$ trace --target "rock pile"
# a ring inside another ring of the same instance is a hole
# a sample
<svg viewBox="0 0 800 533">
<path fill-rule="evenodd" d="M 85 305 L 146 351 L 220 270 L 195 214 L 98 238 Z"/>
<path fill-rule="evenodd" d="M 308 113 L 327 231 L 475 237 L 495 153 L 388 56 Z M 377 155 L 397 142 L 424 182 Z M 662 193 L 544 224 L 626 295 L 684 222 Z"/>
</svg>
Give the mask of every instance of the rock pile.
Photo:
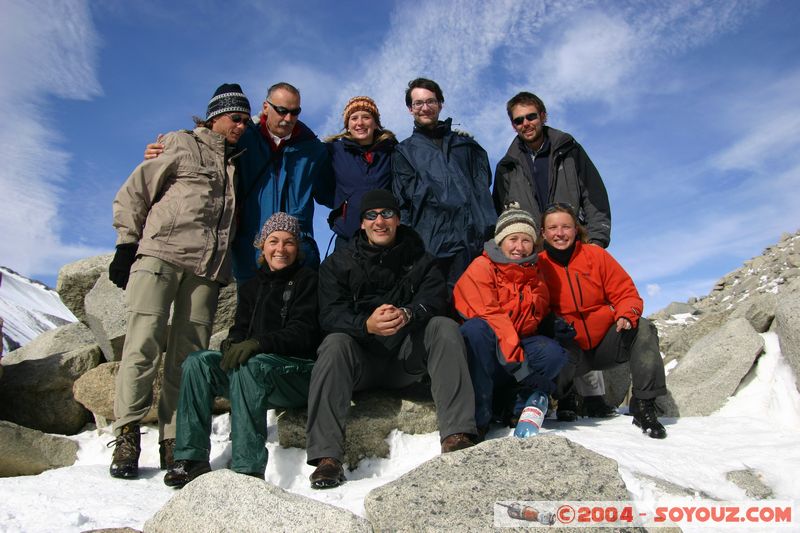
<svg viewBox="0 0 800 533">
<path fill-rule="evenodd" d="M 535 439 L 493 439 L 475 447 L 434 458 L 391 483 L 372 490 L 365 499 L 366 520 L 344 510 L 286 492 L 263 481 L 221 470 L 200 477 L 174 496 L 165 507 L 145 524 L 145 532 L 202 530 L 371 531 L 495 530 L 496 502 L 513 498 L 531 501 L 588 500 L 626 500 L 629 496 L 615 462 L 561 437 L 543 434 Z M 114 372 L 125 330 L 123 293 L 110 286 L 104 272 L 110 256 L 88 259 L 86 265 L 67 265 L 59 277 L 59 288 L 69 295 L 73 312 L 85 321 L 51 331 L 3 359 L 4 374 L 0 380 L 0 418 L 14 422 L 0 422 L 0 475 L 21 475 L 72 463 L 76 452 L 74 442 L 34 430 L 68 434 L 78 432 L 88 419 L 89 407 L 99 423 L 111 419 Z M 785 235 L 780 242 L 719 281 L 707 297 L 674 304 L 650 317 L 659 328 L 671 395 L 661 405 L 669 416 L 704 416 L 716 411 L 747 378 L 764 349 L 763 332 L 776 333 L 783 353 L 798 375 L 800 362 L 800 234 Z M 386 454 L 385 435 L 394 427 L 409 432 L 429 432 L 435 429 L 435 411 L 429 396 L 418 391 L 401 395 L 387 393 L 356 396 L 348 429 L 347 461 L 353 466 L 363 457 Z M 283 414 L 278 423 L 280 443 L 286 446 L 304 447 L 305 416 L 302 410 Z M 772 491 L 756 470 L 744 469 L 728 472 L 727 477 L 753 498 L 770 498 Z M 627 371 L 623 368 L 605 373 L 609 401 L 622 403 L 630 387 Z M 223 296 L 213 344 L 217 344 L 232 321 L 236 289 L 228 288 Z M 661 479 L 650 480 L 680 496 L 686 490 Z"/>
</svg>

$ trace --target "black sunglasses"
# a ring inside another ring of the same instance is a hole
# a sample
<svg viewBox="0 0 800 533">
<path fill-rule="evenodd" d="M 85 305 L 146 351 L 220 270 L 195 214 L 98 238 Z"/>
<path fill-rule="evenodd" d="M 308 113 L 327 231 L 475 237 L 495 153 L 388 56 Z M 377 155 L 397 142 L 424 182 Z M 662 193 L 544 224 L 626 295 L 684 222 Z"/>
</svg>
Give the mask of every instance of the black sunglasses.
<svg viewBox="0 0 800 533">
<path fill-rule="evenodd" d="M 575 214 L 575 209 L 571 204 L 562 202 L 554 202 L 547 205 L 544 212 L 545 215 L 556 211 L 560 209 L 563 210 L 568 210 L 571 214 Z"/>
<path fill-rule="evenodd" d="M 289 109 L 285 107 L 281 106 L 277 106 L 268 100 L 265 101 L 282 117 L 287 114 L 291 114 L 293 116 L 298 116 L 301 112 L 301 107 L 294 109 Z"/>
<path fill-rule="evenodd" d="M 246 122 L 249 118 L 250 117 L 246 115 L 236 114 L 229 114 L 228 116 L 233 123 L 238 124 L 242 122 Z"/>
<path fill-rule="evenodd" d="M 536 120 L 539 116 L 538 112 L 534 112 L 521 116 L 516 117 L 512 119 L 513 124 L 518 126 L 523 124 L 525 120 L 532 121 Z"/>
<path fill-rule="evenodd" d="M 396 215 L 395 209 L 387 208 L 380 211 L 373 210 L 367 211 L 363 214 L 362 218 L 371 221 L 376 220 L 379 215 L 384 219 L 390 219 Z"/>
</svg>

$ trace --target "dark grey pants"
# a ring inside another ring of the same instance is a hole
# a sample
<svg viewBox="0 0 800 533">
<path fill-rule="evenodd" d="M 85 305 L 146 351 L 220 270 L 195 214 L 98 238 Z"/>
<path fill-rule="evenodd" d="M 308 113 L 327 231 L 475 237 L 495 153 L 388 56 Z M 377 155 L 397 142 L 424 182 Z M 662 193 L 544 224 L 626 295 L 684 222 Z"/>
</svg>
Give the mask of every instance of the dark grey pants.
<svg viewBox="0 0 800 533">
<path fill-rule="evenodd" d="M 307 442 L 307 463 L 314 465 L 322 458 L 331 457 L 341 460 L 344 455 L 345 423 L 353 392 L 373 388 L 402 388 L 421 380 L 426 373 L 430 376 L 432 393 L 436 408 L 438 425 L 441 439 L 456 433 L 476 434 L 474 417 L 475 409 L 473 389 L 469 374 L 464 343 L 457 324 L 449 318 L 433 317 L 423 330 L 416 331 L 407 337 L 396 354 L 380 356 L 368 352 L 349 335 L 341 333 L 328 334 L 318 349 L 318 358 L 311 375 L 308 403 Z"/>
<path fill-rule="evenodd" d="M 604 370 L 625 362 L 630 361 L 630 366 L 633 397 L 641 399 L 651 399 L 667 393 L 664 367 L 660 352 L 656 327 L 647 318 L 640 318 L 636 329 L 616 331 L 616 323 L 611 326 L 601 342 L 592 350 L 583 351 L 575 343 L 567 347 L 570 360 L 563 368 L 558 380 L 560 386 L 571 382 L 574 375 L 582 375 L 591 370 Z"/>
</svg>

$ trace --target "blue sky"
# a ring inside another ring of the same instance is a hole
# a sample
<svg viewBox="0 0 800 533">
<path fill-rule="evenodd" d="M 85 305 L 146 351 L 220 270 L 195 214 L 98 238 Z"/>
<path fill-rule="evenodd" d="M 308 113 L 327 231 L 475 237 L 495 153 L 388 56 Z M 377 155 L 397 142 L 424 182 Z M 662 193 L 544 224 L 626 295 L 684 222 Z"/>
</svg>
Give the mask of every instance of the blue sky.
<svg viewBox="0 0 800 533">
<path fill-rule="evenodd" d="M 442 85 L 446 99 L 443 112 L 487 148 L 493 168 L 515 135 L 505 115 L 505 100 L 520 90 L 532 90 L 546 101 L 549 125 L 568 131 L 582 143 L 604 178 L 612 202 L 612 253 L 634 277 L 651 313 L 670 302 L 707 294 L 716 280 L 800 225 L 800 44 L 795 23 L 800 19 L 800 1 L 618 1 L 596 2 L 496 1 L 311 2 L 301 1 L 44 1 L 0 0 L 0 114 L 5 119 L 0 131 L 0 264 L 53 285 L 59 266 L 76 259 L 113 250 L 111 202 L 118 188 L 141 158 L 144 145 L 158 133 L 191 126 L 191 114 L 202 114 L 214 89 L 222 82 L 239 82 L 256 108 L 273 82 L 290 81 L 302 91 L 303 120 L 322 137 L 340 131 L 342 106 L 351 95 L 370 94 L 380 106 L 383 124 L 404 138 L 411 132 L 411 119 L 402 101 L 405 83 L 418 75 L 433 78 Z M 318 209 L 318 243 L 325 249 L 324 209 Z"/>
</svg>

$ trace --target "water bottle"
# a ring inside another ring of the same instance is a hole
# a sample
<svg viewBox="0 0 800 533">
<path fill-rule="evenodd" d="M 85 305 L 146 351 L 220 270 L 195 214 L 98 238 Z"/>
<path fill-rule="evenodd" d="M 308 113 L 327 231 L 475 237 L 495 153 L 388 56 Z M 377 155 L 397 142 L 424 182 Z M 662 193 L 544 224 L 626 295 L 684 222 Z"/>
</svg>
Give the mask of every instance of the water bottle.
<svg viewBox="0 0 800 533">
<path fill-rule="evenodd" d="M 517 423 L 514 434 L 516 437 L 523 438 L 537 435 L 541 427 L 548 408 L 548 395 L 540 391 L 534 391 L 529 397 Z"/>
</svg>

